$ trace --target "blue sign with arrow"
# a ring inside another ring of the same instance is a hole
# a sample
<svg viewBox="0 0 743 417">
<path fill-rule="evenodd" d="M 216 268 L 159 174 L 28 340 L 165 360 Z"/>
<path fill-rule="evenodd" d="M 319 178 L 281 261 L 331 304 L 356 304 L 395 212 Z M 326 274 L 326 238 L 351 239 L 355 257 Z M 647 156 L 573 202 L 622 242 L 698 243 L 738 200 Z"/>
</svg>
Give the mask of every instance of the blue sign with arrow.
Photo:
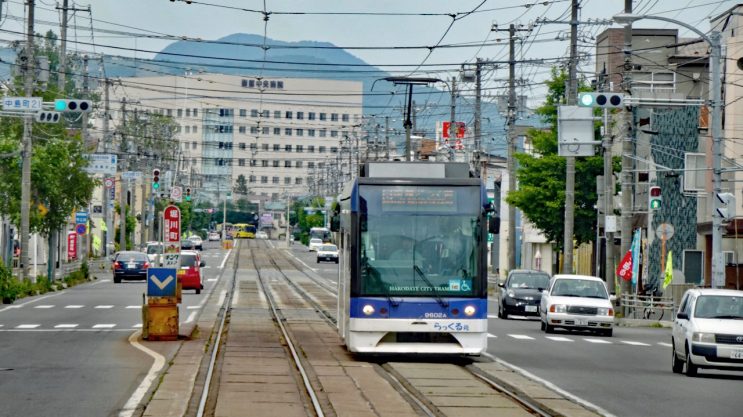
<svg viewBox="0 0 743 417">
<path fill-rule="evenodd" d="M 149 268 L 147 278 L 147 295 L 151 297 L 161 297 L 176 296 L 177 270 L 173 268 Z"/>
</svg>

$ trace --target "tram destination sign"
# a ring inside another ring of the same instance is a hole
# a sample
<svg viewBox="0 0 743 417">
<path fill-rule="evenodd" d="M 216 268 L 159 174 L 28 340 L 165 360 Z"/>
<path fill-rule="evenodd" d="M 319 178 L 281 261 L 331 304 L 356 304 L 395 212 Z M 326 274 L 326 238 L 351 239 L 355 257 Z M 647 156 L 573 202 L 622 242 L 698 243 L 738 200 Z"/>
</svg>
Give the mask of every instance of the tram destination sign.
<svg viewBox="0 0 743 417">
<path fill-rule="evenodd" d="M 397 187 L 382 190 L 382 211 L 416 211 L 423 212 L 427 211 L 436 212 L 452 212 L 457 210 L 456 191 L 451 189 L 418 187 Z"/>
</svg>

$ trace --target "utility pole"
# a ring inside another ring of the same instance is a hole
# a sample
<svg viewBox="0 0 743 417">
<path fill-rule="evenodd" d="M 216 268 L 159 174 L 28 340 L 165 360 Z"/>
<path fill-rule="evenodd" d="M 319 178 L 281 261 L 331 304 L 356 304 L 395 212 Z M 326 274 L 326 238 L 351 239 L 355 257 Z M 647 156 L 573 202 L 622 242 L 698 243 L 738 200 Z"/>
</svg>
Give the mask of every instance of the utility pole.
<svg viewBox="0 0 743 417">
<path fill-rule="evenodd" d="M 62 13 L 61 38 L 61 47 L 59 59 L 58 76 L 58 89 L 61 94 L 65 91 L 66 71 L 66 45 L 67 37 L 68 15 L 68 0 L 63 0 Z"/>
<path fill-rule="evenodd" d="M 88 62 L 88 54 L 83 55 L 83 97 L 87 98 L 89 93 Z M 84 239 L 85 244 L 84 245 L 85 251 L 83 255 L 83 260 L 87 261 L 90 256 L 92 241 L 92 237 L 90 227 L 86 231 Z M 83 112 L 81 116 L 81 134 L 83 143 L 87 145 L 88 141 L 87 142 L 88 134 L 87 136 L 88 112 Z M 90 213 L 89 206 L 85 209 Z"/>
<path fill-rule="evenodd" d="M 562 273 L 569 274 L 573 272 L 573 247 L 575 195 L 575 168 L 576 160 L 574 156 L 566 156 L 566 176 L 565 209 L 564 240 L 563 245 L 564 252 Z M 577 98 L 578 90 L 577 73 L 576 69 L 577 65 L 577 39 L 578 17 L 578 0 L 572 0 L 571 11 L 571 20 L 570 22 L 571 30 L 569 72 L 569 87 L 566 95 L 567 99 L 567 105 L 575 105 Z"/>
<path fill-rule="evenodd" d="M 104 81 L 104 110 L 102 126 L 103 132 L 103 149 L 105 154 L 108 154 L 109 150 L 110 135 L 109 128 L 110 106 L 110 81 L 107 77 Z M 106 231 L 103 237 L 104 251 L 103 249 L 104 256 L 109 256 L 108 248 L 111 241 L 113 227 L 110 219 L 111 215 L 109 208 L 110 200 L 109 202 L 111 190 L 103 186 L 103 211 L 104 221 L 106 225 Z M 115 189 L 114 185 L 111 189 Z"/>
<path fill-rule="evenodd" d="M 480 148 L 481 126 L 481 79 L 482 59 L 478 58 L 476 59 L 475 80 L 475 98 L 474 121 L 474 165 L 479 177 L 481 171 L 480 160 Z"/>
<path fill-rule="evenodd" d="M 411 150 L 412 152 L 411 135 L 412 123 L 411 119 L 412 105 L 412 99 L 413 85 L 408 83 L 408 100 L 406 116 L 404 123 L 406 139 L 405 144 L 405 161 L 411 161 Z"/>
<path fill-rule="evenodd" d="M 614 191 L 612 186 L 613 182 L 613 173 L 612 140 L 609 130 L 609 119 L 608 108 L 603 108 L 603 135 L 602 142 L 604 154 L 603 156 L 604 196 L 604 213 L 605 257 L 604 279 L 608 287 L 613 284 L 615 274 L 614 267 L 614 253 L 613 232 L 607 232 L 608 218 L 614 215 L 613 202 Z M 599 241 L 595 243 L 599 246 Z"/>
<path fill-rule="evenodd" d="M 620 254 L 625 254 L 630 248 L 632 237 L 633 197 L 633 174 L 634 134 L 632 123 L 632 112 L 627 110 L 625 121 L 626 131 L 622 143 L 622 171 L 621 190 L 622 194 L 621 213 L 621 243 Z M 632 46 L 632 25 L 629 24 L 624 27 L 624 72 L 623 70 L 624 89 L 627 94 L 631 96 Z M 631 282 L 620 279 L 621 293 L 629 293 L 631 288 Z M 625 13 L 632 14 L 632 0 L 625 0 Z"/>
<path fill-rule="evenodd" d="M 450 123 L 448 135 L 449 135 L 449 147 L 453 146 L 452 145 L 451 141 L 456 142 L 456 134 L 457 130 L 455 126 L 456 120 L 456 77 L 452 77 L 451 82 L 451 88 L 450 111 Z"/>
<path fill-rule="evenodd" d="M 389 162 L 389 116 L 385 116 L 385 160 Z"/>
<path fill-rule="evenodd" d="M 21 280 L 30 278 L 29 273 L 31 249 L 29 244 L 30 222 L 31 174 L 32 148 L 32 116 L 26 115 L 24 119 L 22 162 L 21 199 L 20 209 L 21 221 L 21 261 L 22 265 L 21 274 Z M 24 75 L 24 90 L 26 98 L 33 96 L 35 69 L 34 44 L 34 16 L 35 0 L 28 0 L 27 34 L 26 45 L 24 53 L 25 60 Z"/>
<path fill-rule="evenodd" d="M 126 196 L 128 185 L 123 177 L 123 171 L 128 171 L 128 143 L 125 136 L 122 139 L 121 153 L 122 159 L 122 173 L 120 181 L 120 237 L 119 242 L 120 246 L 118 250 L 122 251 L 126 250 Z M 126 124 L 126 99 L 123 97 L 121 107 L 121 117 L 122 135 L 127 135 L 125 132 Z M 127 185 L 125 189 L 125 184 Z"/>
</svg>

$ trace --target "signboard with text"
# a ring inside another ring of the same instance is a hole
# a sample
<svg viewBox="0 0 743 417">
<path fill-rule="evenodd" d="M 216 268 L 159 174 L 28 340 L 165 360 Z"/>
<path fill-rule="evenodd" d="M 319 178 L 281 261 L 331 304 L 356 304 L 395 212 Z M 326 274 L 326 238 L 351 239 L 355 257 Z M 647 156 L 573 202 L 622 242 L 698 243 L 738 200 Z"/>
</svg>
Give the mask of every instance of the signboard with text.
<svg viewBox="0 0 743 417">
<path fill-rule="evenodd" d="M 116 174 L 117 168 L 117 154 L 89 154 L 85 156 L 89 161 L 89 166 L 85 168 L 87 172 L 97 174 L 105 174 L 112 175 Z"/>
<path fill-rule="evenodd" d="M 10 110 L 24 110 L 37 111 L 42 109 L 43 97 L 11 97 L 5 96 L 2 101 L 3 109 L 7 111 Z"/>
<path fill-rule="evenodd" d="M 172 205 L 168 205 L 163 212 L 163 233 L 164 253 L 178 253 L 180 250 L 181 213 L 179 207 Z"/>
<path fill-rule="evenodd" d="M 73 260 L 77 258 L 77 235 L 74 231 L 67 234 L 67 260 L 69 261 Z"/>
</svg>

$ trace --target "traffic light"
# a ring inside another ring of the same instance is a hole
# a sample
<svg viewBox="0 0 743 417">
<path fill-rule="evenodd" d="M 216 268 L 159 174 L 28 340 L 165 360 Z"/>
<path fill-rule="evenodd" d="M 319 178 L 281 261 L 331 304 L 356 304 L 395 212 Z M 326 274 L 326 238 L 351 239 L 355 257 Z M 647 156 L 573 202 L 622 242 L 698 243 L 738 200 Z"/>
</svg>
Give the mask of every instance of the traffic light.
<svg viewBox="0 0 743 417">
<path fill-rule="evenodd" d="M 36 113 L 36 121 L 40 123 L 57 123 L 60 119 L 60 113 L 55 111 L 40 111 Z"/>
<path fill-rule="evenodd" d="M 622 107 L 624 99 L 623 98 L 623 94 L 617 93 L 586 92 L 585 92 L 579 93 L 578 102 L 579 107 L 615 108 Z"/>
<path fill-rule="evenodd" d="M 735 196 L 731 193 L 724 192 L 726 193 L 716 193 L 716 196 L 719 202 L 724 206 L 716 208 L 717 214 L 724 220 L 730 220 L 736 217 L 736 201 Z"/>
<path fill-rule="evenodd" d="M 54 110 L 60 112 L 90 112 L 92 109 L 92 103 L 90 100 L 70 99 L 55 99 Z"/>
<path fill-rule="evenodd" d="M 661 187 L 657 186 L 651 186 L 649 190 L 649 206 L 650 210 L 658 210 L 661 208 L 662 198 L 661 191 Z"/>
<path fill-rule="evenodd" d="M 185 201 L 191 201 L 191 189 L 190 187 L 186 187 L 185 194 Z"/>
<path fill-rule="evenodd" d="M 152 186 L 153 190 L 158 190 L 160 187 L 160 169 L 156 168 L 152 170 Z"/>
</svg>

